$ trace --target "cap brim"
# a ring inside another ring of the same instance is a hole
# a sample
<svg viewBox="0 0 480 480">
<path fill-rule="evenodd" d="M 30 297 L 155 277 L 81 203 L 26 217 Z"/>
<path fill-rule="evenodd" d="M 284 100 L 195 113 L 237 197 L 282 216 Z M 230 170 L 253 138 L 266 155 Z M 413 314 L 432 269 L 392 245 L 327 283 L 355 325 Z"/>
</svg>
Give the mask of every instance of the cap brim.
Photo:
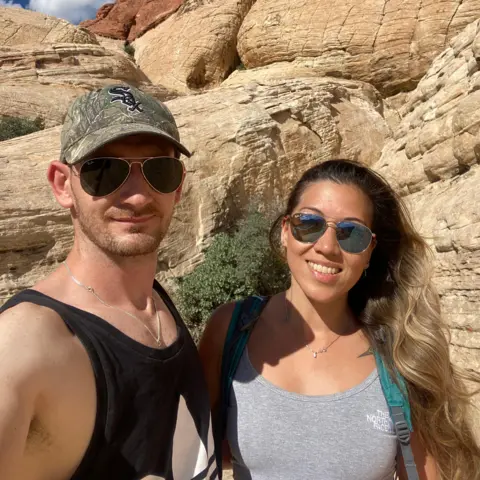
<svg viewBox="0 0 480 480">
<path fill-rule="evenodd" d="M 131 135 L 146 134 L 157 136 L 172 143 L 184 156 L 191 157 L 191 153 L 178 141 L 167 133 L 159 129 L 147 124 L 124 124 L 122 125 L 112 125 L 96 131 L 84 137 L 67 151 L 63 152 L 63 160 L 69 164 L 74 164 L 84 159 L 98 149 L 112 142 Z"/>
</svg>

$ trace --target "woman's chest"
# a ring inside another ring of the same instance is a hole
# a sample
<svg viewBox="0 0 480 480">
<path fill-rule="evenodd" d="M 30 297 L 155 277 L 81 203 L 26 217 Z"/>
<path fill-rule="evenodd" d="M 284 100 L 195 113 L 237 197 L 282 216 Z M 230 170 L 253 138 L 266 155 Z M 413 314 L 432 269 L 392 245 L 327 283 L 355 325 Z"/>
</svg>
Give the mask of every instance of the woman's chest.
<svg viewBox="0 0 480 480">
<path fill-rule="evenodd" d="M 395 469 L 396 439 L 386 403 L 377 377 L 374 373 L 365 382 L 344 393 L 322 396 L 308 396 L 289 393 L 277 388 L 262 377 L 252 379 L 240 378 L 234 382 L 229 410 L 227 434 L 237 472 L 248 471 L 252 477 L 245 477 L 239 474 L 238 478 L 267 479 L 289 479 L 294 478 L 332 480 L 351 478 L 358 480 L 377 480 L 392 479 Z"/>
<path fill-rule="evenodd" d="M 372 372 L 376 368 L 374 355 L 361 356 L 368 349 L 368 345 L 350 345 L 342 346 L 333 351 L 316 351 L 315 355 L 304 345 L 298 345 L 294 348 L 279 350 L 277 345 L 268 345 L 267 341 L 261 345 L 251 341 L 248 346 L 248 355 L 254 369 L 272 384 L 286 391 L 306 395 L 330 395 L 348 390 L 363 382 Z"/>
</svg>

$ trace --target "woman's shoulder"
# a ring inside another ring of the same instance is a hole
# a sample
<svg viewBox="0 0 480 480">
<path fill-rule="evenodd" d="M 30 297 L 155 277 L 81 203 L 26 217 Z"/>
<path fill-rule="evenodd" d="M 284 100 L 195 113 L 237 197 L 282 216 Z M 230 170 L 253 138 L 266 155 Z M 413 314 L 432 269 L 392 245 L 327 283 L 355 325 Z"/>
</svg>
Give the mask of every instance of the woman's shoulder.
<svg viewBox="0 0 480 480">
<path fill-rule="evenodd" d="M 229 302 L 218 307 L 212 314 L 206 324 L 204 335 L 207 334 L 212 335 L 216 337 L 221 336 L 225 337 L 227 332 L 231 317 L 235 308 L 236 302 Z"/>
<path fill-rule="evenodd" d="M 244 299 L 223 304 L 216 309 L 212 314 L 206 324 L 203 336 L 211 340 L 216 340 L 223 346 L 226 338 L 229 325 L 236 306 L 240 302 L 244 302 L 249 299 L 260 298 L 268 300 L 270 298 L 254 296 L 255 297 L 248 297 Z M 248 301 L 247 303 L 247 309 L 248 307 Z"/>
<path fill-rule="evenodd" d="M 205 376 L 209 389 L 212 406 L 216 405 L 219 399 L 219 383 L 223 350 L 231 317 L 235 307 L 235 302 L 231 302 L 222 305 L 215 310 L 207 322 L 199 344 L 199 354 L 204 370 Z"/>
<path fill-rule="evenodd" d="M 208 355 L 210 361 L 214 357 L 221 355 L 226 338 L 229 325 L 235 306 L 236 302 L 229 302 L 218 307 L 212 314 L 206 323 L 206 325 L 200 341 L 199 349 L 201 356 L 204 354 Z"/>
</svg>

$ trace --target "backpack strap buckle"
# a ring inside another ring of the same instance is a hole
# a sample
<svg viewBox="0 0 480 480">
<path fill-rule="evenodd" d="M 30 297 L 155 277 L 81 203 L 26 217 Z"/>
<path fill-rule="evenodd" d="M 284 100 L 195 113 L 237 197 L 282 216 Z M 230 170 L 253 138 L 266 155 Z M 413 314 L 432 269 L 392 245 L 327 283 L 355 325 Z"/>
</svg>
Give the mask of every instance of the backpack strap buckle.
<svg viewBox="0 0 480 480">
<path fill-rule="evenodd" d="M 419 477 L 410 442 L 411 434 L 405 416 L 403 408 L 399 406 L 391 406 L 391 410 L 392 420 L 394 424 L 396 435 L 398 440 L 407 474 L 408 480 L 418 480 Z"/>
<path fill-rule="evenodd" d="M 393 406 L 391 408 L 392 414 L 392 418 L 394 425 L 396 435 L 400 443 L 407 446 L 410 442 L 410 430 L 407 423 L 403 409 L 404 408 Z"/>
</svg>

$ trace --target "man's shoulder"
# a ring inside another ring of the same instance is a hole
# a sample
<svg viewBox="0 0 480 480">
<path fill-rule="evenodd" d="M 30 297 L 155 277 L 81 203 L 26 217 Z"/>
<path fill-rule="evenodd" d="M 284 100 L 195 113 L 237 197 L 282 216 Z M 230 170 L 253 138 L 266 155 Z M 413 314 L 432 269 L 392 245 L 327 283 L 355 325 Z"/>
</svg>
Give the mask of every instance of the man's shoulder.
<svg viewBox="0 0 480 480">
<path fill-rule="evenodd" d="M 57 347 L 61 346 L 63 342 L 71 342 L 73 339 L 72 335 L 58 313 L 51 308 L 29 301 L 29 297 L 25 296 L 21 301 L 13 302 L 13 306 L 9 306 L 0 313 L 0 345 L 6 347 L 11 344 L 12 347 L 18 344 L 18 348 L 32 348 L 36 351 L 42 351 L 49 352 L 53 345 Z"/>
<path fill-rule="evenodd" d="M 39 291 L 31 289 L 28 289 L 20 292 L 9 299 L 2 307 L 4 309 L 0 314 L 2 318 L 23 318 L 31 316 L 35 318 L 45 318 L 50 319 L 55 318 L 59 318 L 58 313 L 53 310 L 42 305 L 42 303 L 35 300 L 35 296 L 48 298 L 48 296 Z"/>
</svg>

